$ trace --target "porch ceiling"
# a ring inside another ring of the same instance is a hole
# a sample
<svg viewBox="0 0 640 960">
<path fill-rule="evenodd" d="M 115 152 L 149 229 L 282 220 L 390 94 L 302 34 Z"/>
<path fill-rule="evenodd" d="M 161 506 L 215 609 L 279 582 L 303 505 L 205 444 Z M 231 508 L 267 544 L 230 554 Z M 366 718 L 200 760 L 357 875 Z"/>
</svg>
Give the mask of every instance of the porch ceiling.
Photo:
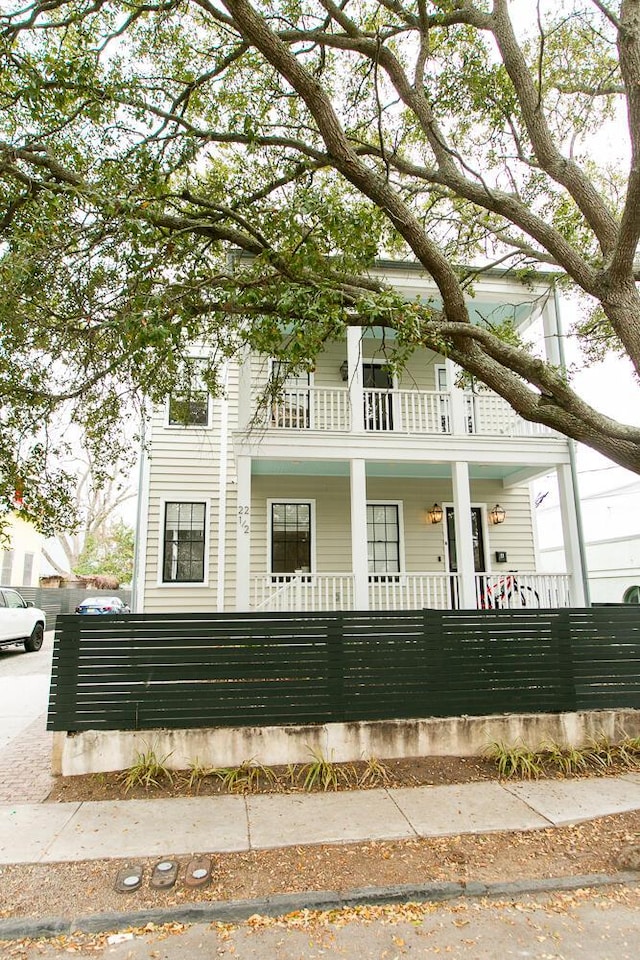
<svg viewBox="0 0 640 960">
<path fill-rule="evenodd" d="M 337 460 L 307 460 L 253 459 L 252 464 L 252 475 L 318 476 L 349 477 L 349 462 Z M 371 477 L 430 479 L 451 479 L 451 465 L 447 463 L 424 463 L 371 461 L 366 463 L 366 476 Z M 522 484 L 536 477 L 549 472 L 549 466 L 502 464 L 477 464 L 469 463 L 470 480 L 500 480 L 507 486 L 515 483 Z"/>
</svg>

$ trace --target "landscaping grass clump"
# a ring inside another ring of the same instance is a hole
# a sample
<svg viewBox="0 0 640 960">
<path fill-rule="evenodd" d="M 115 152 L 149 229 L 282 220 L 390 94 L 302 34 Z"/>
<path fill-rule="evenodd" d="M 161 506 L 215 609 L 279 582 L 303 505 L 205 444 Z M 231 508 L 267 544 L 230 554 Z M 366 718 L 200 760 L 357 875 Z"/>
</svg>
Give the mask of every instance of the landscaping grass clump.
<svg viewBox="0 0 640 960">
<path fill-rule="evenodd" d="M 277 779 L 273 770 L 257 762 L 254 757 L 242 762 L 239 766 L 230 768 L 215 768 L 211 773 L 220 779 L 223 787 L 227 792 L 235 794 L 257 793 L 261 786 L 267 784 L 272 786 L 276 784 Z"/>
<path fill-rule="evenodd" d="M 134 763 L 119 776 L 126 794 L 134 787 L 141 786 L 147 790 L 153 786 L 158 787 L 163 779 L 173 783 L 173 776 L 165 764 L 172 753 L 166 754 L 163 758 L 158 757 L 153 747 L 149 747 L 146 751 L 137 753 Z"/>
<path fill-rule="evenodd" d="M 618 749 L 620 760 L 624 765 L 632 769 L 640 767 L 640 736 L 636 737 L 625 736 L 618 745 Z"/>
<path fill-rule="evenodd" d="M 496 765 L 499 776 L 506 779 L 514 778 L 527 779 L 536 778 L 542 775 L 579 776 L 595 772 L 602 774 L 620 769 L 640 767 L 640 737 L 625 736 L 616 744 L 603 733 L 590 738 L 582 747 L 565 746 L 550 742 L 535 750 L 522 744 L 508 745 L 502 742 L 496 742 L 489 745 L 485 753 Z"/>
<path fill-rule="evenodd" d="M 303 784 L 303 790 L 308 791 L 319 785 L 324 791 L 331 790 L 337 790 L 341 781 L 347 781 L 349 777 L 349 768 L 341 767 L 325 757 L 320 750 L 310 750 L 312 760 L 301 768 L 300 776 L 304 777 Z"/>
<path fill-rule="evenodd" d="M 215 774 L 215 768 L 201 764 L 197 757 L 189 763 L 188 771 L 181 778 L 183 783 L 192 791 L 195 787 L 196 793 L 200 791 L 203 781 Z"/>
<path fill-rule="evenodd" d="M 589 767 L 589 758 L 584 749 L 573 747 L 565 747 L 554 742 L 550 742 L 544 746 L 541 761 L 545 769 L 555 772 L 561 772 L 565 777 L 587 772 Z"/>
<path fill-rule="evenodd" d="M 486 751 L 488 756 L 495 762 L 499 776 L 506 779 L 516 778 L 523 779 L 537 779 L 544 771 L 544 767 L 540 753 L 533 750 L 521 743 L 510 746 L 500 741 L 490 744 Z"/>
<path fill-rule="evenodd" d="M 374 757 L 370 757 L 367 761 L 364 769 L 358 779 L 358 787 L 364 787 L 377 786 L 382 787 L 391 785 L 393 778 L 388 768 L 380 761 Z"/>
</svg>

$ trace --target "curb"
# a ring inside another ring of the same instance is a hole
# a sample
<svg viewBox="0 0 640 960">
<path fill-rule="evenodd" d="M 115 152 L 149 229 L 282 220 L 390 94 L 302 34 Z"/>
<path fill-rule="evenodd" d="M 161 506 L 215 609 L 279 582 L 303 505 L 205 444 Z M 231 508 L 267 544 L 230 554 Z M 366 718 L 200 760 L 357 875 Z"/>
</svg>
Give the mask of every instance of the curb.
<svg viewBox="0 0 640 960">
<path fill-rule="evenodd" d="M 155 908 L 134 912 L 103 913 L 66 920 L 51 918 L 0 921 L 0 940 L 8 940 L 45 938 L 76 933 L 98 933 L 153 923 L 159 925 L 166 923 L 207 923 L 214 922 L 239 923 L 256 914 L 274 917 L 301 910 L 336 910 L 349 907 L 410 902 L 440 902 L 463 898 L 487 898 L 508 897 L 517 898 L 528 895 L 640 883 L 640 874 L 636 872 L 621 872 L 613 875 L 597 874 L 492 884 L 473 881 L 466 883 L 449 882 L 360 888 L 341 894 L 335 891 L 306 892 L 247 900 L 203 902 L 168 908 Z"/>
</svg>

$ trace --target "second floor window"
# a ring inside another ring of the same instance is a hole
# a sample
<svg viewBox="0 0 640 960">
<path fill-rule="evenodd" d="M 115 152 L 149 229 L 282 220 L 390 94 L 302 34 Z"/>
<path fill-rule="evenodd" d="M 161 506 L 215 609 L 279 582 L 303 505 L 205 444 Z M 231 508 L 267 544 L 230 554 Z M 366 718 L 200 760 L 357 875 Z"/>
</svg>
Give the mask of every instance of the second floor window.
<svg viewBox="0 0 640 960">
<path fill-rule="evenodd" d="M 180 384 L 170 396 L 168 414 L 168 423 L 172 426 L 209 426 L 209 415 L 210 399 L 208 390 L 200 374 L 197 362 L 185 375 L 185 382 Z"/>
</svg>

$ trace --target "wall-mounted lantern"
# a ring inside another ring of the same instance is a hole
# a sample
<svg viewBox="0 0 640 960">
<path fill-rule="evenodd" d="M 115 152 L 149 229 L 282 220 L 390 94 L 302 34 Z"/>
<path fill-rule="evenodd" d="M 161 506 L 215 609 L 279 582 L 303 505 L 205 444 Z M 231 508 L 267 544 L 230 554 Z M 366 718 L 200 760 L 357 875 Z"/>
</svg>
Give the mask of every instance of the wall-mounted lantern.
<svg viewBox="0 0 640 960">
<path fill-rule="evenodd" d="M 441 506 L 436 503 L 434 503 L 432 507 L 427 509 L 427 518 L 429 522 L 433 524 L 437 524 L 441 522 L 443 518 L 443 510 Z"/>
<path fill-rule="evenodd" d="M 497 504 L 492 508 L 491 508 L 488 515 L 490 523 L 495 525 L 500 524 L 504 522 L 506 518 L 506 513 L 504 509 L 501 505 Z"/>
<path fill-rule="evenodd" d="M 341 365 L 339 369 L 343 383 L 348 380 L 348 364 L 346 359 Z"/>
</svg>

